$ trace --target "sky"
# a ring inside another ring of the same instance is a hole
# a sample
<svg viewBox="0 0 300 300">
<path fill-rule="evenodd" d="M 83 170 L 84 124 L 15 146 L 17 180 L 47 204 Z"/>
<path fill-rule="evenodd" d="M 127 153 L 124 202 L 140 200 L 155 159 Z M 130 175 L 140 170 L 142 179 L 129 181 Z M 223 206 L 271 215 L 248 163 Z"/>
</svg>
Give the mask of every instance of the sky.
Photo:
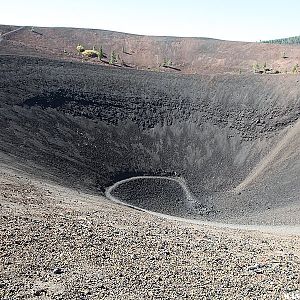
<svg viewBox="0 0 300 300">
<path fill-rule="evenodd" d="M 150 35 L 173 36 L 206 37 L 239 41 L 255 41 L 300 35 L 300 0 L 183 0 L 105 0 L 50 0 L 46 1 L 40 0 L 0 0 L 0 24 L 13 25 L 90 28 L 111 30 L 130 33 Z"/>
</svg>

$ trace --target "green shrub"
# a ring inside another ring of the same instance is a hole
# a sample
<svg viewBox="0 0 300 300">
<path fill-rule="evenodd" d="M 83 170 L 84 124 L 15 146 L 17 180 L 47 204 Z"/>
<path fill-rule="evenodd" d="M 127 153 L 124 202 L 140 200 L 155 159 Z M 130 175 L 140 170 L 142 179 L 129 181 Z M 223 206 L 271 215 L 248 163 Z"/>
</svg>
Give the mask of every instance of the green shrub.
<svg viewBox="0 0 300 300">
<path fill-rule="evenodd" d="M 297 64 L 293 67 L 292 72 L 293 73 L 295 74 L 298 73 L 298 71 L 299 65 Z"/>
<path fill-rule="evenodd" d="M 85 51 L 84 47 L 82 45 L 78 44 L 76 48 L 79 53 L 81 53 Z"/>
<path fill-rule="evenodd" d="M 254 73 L 256 73 L 260 71 L 260 65 L 258 63 L 254 63 L 256 64 L 253 64 L 252 68 L 253 68 Z"/>
<path fill-rule="evenodd" d="M 267 68 L 267 64 L 266 61 L 263 65 L 263 69 L 266 69 Z"/>
<path fill-rule="evenodd" d="M 281 58 L 285 59 L 289 57 L 287 55 L 286 52 L 282 52 L 281 54 Z"/>
<path fill-rule="evenodd" d="M 171 60 L 172 59 L 167 59 L 165 58 L 163 63 L 163 67 L 171 67 L 173 64 Z"/>
<path fill-rule="evenodd" d="M 98 52 L 94 50 L 84 50 L 82 53 L 83 55 L 91 58 L 96 57 L 98 57 Z"/>
</svg>

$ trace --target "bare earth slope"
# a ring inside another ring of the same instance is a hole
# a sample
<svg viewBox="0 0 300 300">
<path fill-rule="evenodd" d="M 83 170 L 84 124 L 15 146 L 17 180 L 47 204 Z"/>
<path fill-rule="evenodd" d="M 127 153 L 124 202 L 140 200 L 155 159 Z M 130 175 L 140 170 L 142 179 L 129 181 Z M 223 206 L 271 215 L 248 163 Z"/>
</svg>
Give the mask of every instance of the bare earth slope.
<svg viewBox="0 0 300 300">
<path fill-rule="evenodd" d="M 0 299 L 155 299 L 289 299 L 300 292 L 299 285 L 300 271 L 299 267 L 300 241 L 298 236 L 277 236 L 256 231 L 246 231 L 216 228 L 167 220 L 114 204 L 104 198 L 87 194 L 51 183 L 44 182 L 16 169 L 14 161 L 1 154 L 0 167 L 0 227 L 1 247 L 0 274 Z"/>
<path fill-rule="evenodd" d="M 266 63 L 268 68 L 272 68 L 281 72 L 291 72 L 293 67 L 300 61 L 300 45 L 281 45 L 235 42 L 203 38 L 156 37 L 142 36 L 101 30 L 66 28 L 39 28 L 23 27 L 18 31 L 3 37 L 0 46 L 0 54 L 21 55 L 25 53 L 41 57 L 59 57 L 67 60 L 74 59 L 80 61 L 83 57 L 77 53 L 76 46 L 81 43 L 87 50 L 95 47 L 97 51 L 102 45 L 104 52 L 108 57 L 103 59 L 107 63 L 113 50 L 119 56 L 118 63 L 124 62 L 125 66 L 145 69 L 186 73 L 249 73 L 253 71 L 252 66 L 257 63 L 261 66 Z M 20 28 L 17 26 L 10 26 L 0 25 L 0 33 L 4 33 Z M 172 61 L 174 69 L 161 67 L 164 61 Z M 99 65 L 99 60 L 88 60 Z M 181 71 L 174 70 L 179 68 Z"/>
</svg>

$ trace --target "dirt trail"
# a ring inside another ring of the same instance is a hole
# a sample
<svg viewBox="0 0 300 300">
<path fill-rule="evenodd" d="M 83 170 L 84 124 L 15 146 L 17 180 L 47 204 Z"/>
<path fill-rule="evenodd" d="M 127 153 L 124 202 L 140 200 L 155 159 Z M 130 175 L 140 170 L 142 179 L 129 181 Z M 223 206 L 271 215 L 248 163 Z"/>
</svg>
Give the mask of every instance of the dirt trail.
<svg viewBox="0 0 300 300">
<path fill-rule="evenodd" d="M 11 34 L 21 30 L 25 28 L 24 26 L 22 27 L 20 27 L 16 29 L 5 33 L 1 35 L 0 36 L 0 42 L 4 39 L 2 38 Z"/>
<path fill-rule="evenodd" d="M 176 182 L 180 185 L 184 192 L 185 193 L 187 202 L 186 205 L 189 206 L 194 202 L 196 201 L 195 197 L 192 195 L 188 188 L 184 179 L 185 178 L 177 177 L 177 178 L 165 176 L 137 176 L 135 177 L 131 177 L 117 182 L 113 185 L 106 189 L 105 194 L 107 198 L 111 199 L 115 202 L 117 202 L 123 204 L 123 202 L 118 200 L 111 193 L 112 191 L 120 185 L 130 181 L 132 181 L 140 179 L 163 179 L 172 181 Z M 135 207 L 133 206 L 128 204 L 127 206 L 131 207 Z"/>
<path fill-rule="evenodd" d="M 235 192 L 239 192 L 243 190 L 250 185 L 265 173 L 269 169 L 279 164 L 292 155 L 299 155 L 299 150 L 297 151 L 295 150 L 299 149 L 300 143 L 300 118 L 292 128 L 286 129 L 286 133 L 284 135 L 279 141 L 275 147 L 270 151 L 268 155 L 263 158 L 252 171 L 245 180 L 238 185 L 234 190 Z M 291 144 L 295 144 L 292 146 L 291 148 Z"/>
<path fill-rule="evenodd" d="M 138 179 L 145 178 L 153 179 L 154 178 L 163 178 L 169 180 L 178 182 L 186 193 L 188 199 L 194 201 L 194 198 L 190 192 L 183 179 L 169 177 L 151 176 L 136 176 L 138 177 L 133 177 L 123 180 L 117 182 L 113 185 L 107 188 L 105 194 L 108 199 L 118 204 L 141 211 L 148 213 L 155 216 L 170 220 L 177 221 L 185 223 L 198 225 L 202 226 L 204 225 L 219 228 L 235 229 L 253 231 L 257 231 L 282 235 L 300 235 L 300 226 L 296 225 L 253 225 L 233 224 L 200 220 L 191 219 L 178 217 L 151 211 L 123 202 L 119 199 L 112 195 L 112 191 L 120 185 L 124 183 Z"/>
</svg>

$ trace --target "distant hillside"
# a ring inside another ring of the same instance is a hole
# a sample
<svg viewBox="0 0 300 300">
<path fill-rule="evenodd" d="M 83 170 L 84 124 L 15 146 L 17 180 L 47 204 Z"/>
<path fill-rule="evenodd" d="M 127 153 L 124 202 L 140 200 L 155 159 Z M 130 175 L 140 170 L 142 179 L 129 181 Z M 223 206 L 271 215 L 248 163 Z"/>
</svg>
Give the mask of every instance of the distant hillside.
<svg viewBox="0 0 300 300">
<path fill-rule="evenodd" d="M 262 41 L 262 43 L 277 44 L 287 44 L 285 45 L 292 44 L 290 45 L 295 44 L 300 44 L 300 36 L 296 36 L 292 37 L 285 38 L 270 40 L 266 41 Z"/>
<path fill-rule="evenodd" d="M 110 67 L 142 69 L 151 71 L 193 74 L 204 74 L 231 73 L 236 74 L 253 73 L 254 68 L 260 71 L 266 69 L 280 73 L 293 73 L 294 67 L 300 64 L 300 45 L 284 45 L 260 43 L 252 43 L 228 41 L 205 38 L 144 36 L 96 29 L 64 28 L 51 28 L 41 27 L 0 25 L 0 55 L 29 56 L 35 56 L 102 65 Z"/>
</svg>

